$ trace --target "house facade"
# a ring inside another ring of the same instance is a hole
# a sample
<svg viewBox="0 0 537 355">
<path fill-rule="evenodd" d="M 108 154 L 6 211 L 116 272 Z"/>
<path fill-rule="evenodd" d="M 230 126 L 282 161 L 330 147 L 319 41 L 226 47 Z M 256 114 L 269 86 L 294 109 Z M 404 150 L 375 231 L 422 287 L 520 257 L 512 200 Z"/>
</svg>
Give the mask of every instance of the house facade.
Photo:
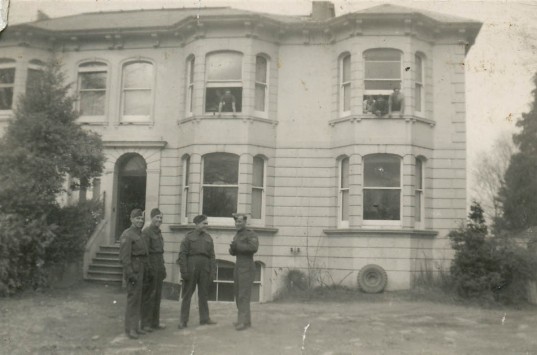
<svg viewBox="0 0 537 355">
<path fill-rule="evenodd" d="M 128 222 L 129 210 L 139 206 L 147 211 L 158 206 L 164 214 L 165 259 L 169 283 L 178 283 L 180 274 L 175 262 L 182 238 L 192 227 L 192 218 L 201 213 L 209 215 L 209 232 L 214 238 L 219 274 L 211 292 L 214 300 L 232 300 L 232 258 L 227 251 L 234 234 L 232 212 L 247 213 L 250 227 L 258 233 L 261 247 L 255 257 L 258 269 L 254 299 L 270 301 L 280 288 L 288 270 L 299 269 L 313 276 L 317 282 L 356 286 L 358 272 L 367 264 L 380 265 L 388 275 L 387 291 L 409 288 L 416 273 L 447 265 L 453 255 L 446 235 L 466 216 L 465 56 L 478 34 L 481 23 L 387 4 L 336 17 L 332 3 L 315 1 L 310 16 L 281 16 L 226 8 L 172 9 L 92 13 L 38 21 L 9 27 L 0 37 L 0 130 L 6 126 L 17 98 L 53 55 L 60 59 L 78 97 L 79 124 L 102 135 L 107 159 L 104 174 L 93 182 L 93 194 L 105 200 L 105 221 L 91 243 L 113 245 Z"/>
</svg>

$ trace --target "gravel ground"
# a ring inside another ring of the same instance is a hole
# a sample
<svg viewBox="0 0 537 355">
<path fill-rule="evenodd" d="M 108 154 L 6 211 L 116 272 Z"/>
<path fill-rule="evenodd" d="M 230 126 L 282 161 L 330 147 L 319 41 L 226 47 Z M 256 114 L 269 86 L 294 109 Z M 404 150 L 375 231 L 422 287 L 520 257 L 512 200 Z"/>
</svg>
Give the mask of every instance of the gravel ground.
<svg viewBox="0 0 537 355">
<path fill-rule="evenodd" d="M 210 303 L 211 318 L 219 323 L 211 326 L 200 326 L 194 302 L 188 329 L 177 330 L 180 304 L 176 301 L 162 300 L 162 322 L 168 325 L 166 329 L 141 336 L 138 340 L 128 339 L 123 333 L 123 319 L 126 295 L 120 288 L 102 285 L 82 283 L 79 287 L 36 294 L 27 294 L 20 297 L 0 300 L 0 354 L 130 354 L 249 355 L 287 355 L 414 354 L 537 354 L 537 307 L 526 307 L 521 310 L 505 309 L 486 309 L 428 302 L 410 302 L 397 295 L 384 294 L 364 301 L 252 304 L 253 327 L 241 332 L 235 331 L 231 324 L 237 316 L 234 303 Z"/>
</svg>

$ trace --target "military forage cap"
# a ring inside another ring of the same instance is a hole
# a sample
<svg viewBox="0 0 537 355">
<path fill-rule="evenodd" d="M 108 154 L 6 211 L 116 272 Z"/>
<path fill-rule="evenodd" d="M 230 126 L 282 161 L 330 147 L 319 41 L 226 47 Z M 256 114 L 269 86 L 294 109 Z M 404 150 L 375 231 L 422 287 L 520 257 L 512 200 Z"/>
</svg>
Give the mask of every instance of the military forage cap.
<svg viewBox="0 0 537 355">
<path fill-rule="evenodd" d="M 207 219 L 207 216 L 205 215 L 199 215 L 195 217 L 194 218 L 193 220 L 194 224 L 198 224 L 202 222 Z"/>
<path fill-rule="evenodd" d="M 134 209 L 131 211 L 130 218 L 135 218 L 141 216 L 143 216 L 143 211 L 140 209 Z"/>
<path fill-rule="evenodd" d="M 150 213 L 150 217 L 152 218 L 158 215 L 160 215 L 163 213 L 157 208 L 153 208 Z"/>
<path fill-rule="evenodd" d="M 239 218 L 244 219 L 242 220 L 246 221 L 248 217 L 246 214 L 237 213 L 233 213 L 232 215 L 235 221 L 236 220 Z"/>
</svg>

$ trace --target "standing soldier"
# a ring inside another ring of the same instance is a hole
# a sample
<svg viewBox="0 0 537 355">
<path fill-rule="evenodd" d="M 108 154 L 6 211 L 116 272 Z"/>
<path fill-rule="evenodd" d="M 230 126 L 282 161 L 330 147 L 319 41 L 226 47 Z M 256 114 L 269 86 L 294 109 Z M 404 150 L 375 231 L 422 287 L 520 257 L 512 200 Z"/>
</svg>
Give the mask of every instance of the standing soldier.
<svg viewBox="0 0 537 355">
<path fill-rule="evenodd" d="M 148 247 L 149 256 L 148 269 L 148 277 L 145 278 L 142 301 L 142 330 L 151 332 L 153 330 L 163 329 L 166 327 L 160 324 L 160 307 L 163 281 L 166 277 L 166 270 L 163 257 L 164 247 L 164 242 L 160 228 L 163 218 L 163 213 L 157 208 L 153 208 L 150 213 L 151 219 L 151 224 L 142 231 L 142 235 Z"/>
<path fill-rule="evenodd" d="M 212 238 L 206 231 L 208 223 L 206 215 L 199 215 L 194 218 L 195 229 L 186 235 L 180 246 L 179 257 L 177 261 L 180 267 L 181 276 L 184 282 L 180 321 L 178 328 L 181 329 L 186 328 L 188 323 L 191 299 L 197 284 L 198 288 L 199 310 L 200 325 L 212 325 L 217 323 L 209 318 L 208 297 L 209 284 L 215 279 L 216 270 L 216 266 L 214 246 Z"/>
<path fill-rule="evenodd" d="M 135 209 L 131 211 L 130 218 L 132 225 L 121 234 L 120 241 L 120 260 L 123 266 L 124 273 L 127 284 L 127 302 L 125 318 L 125 331 L 129 338 L 134 339 L 138 339 L 138 334 L 146 334 L 140 328 L 141 308 L 142 292 L 144 273 L 144 267 L 147 261 L 148 250 L 144 239 L 141 233 L 144 222 L 144 217 L 141 209 Z"/>
<path fill-rule="evenodd" d="M 251 326 L 250 303 L 252 286 L 255 278 L 255 264 L 253 260 L 253 256 L 257 251 L 259 245 L 257 235 L 251 230 L 246 228 L 247 216 L 242 214 L 235 214 L 234 216 L 237 232 L 229 248 L 229 252 L 232 256 L 236 256 L 236 262 L 234 270 L 234 287 L 236 303 L 238 310 L 238 321 L 234 323 L 235 329 L 241 331 Z"/>
</svg>

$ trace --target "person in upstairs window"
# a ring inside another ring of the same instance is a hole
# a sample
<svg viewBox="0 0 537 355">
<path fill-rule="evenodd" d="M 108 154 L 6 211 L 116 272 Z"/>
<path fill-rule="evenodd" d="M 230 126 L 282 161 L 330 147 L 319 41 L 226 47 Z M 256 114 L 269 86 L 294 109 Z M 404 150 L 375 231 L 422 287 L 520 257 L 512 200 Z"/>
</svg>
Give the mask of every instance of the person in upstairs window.
<svg viewBox="0 0 537 355">
<path fill-rule="evenodd" d="M 120 241 L 120 250 L 119 257 L 123 267 L 125 279 L 127 283 L 127 302 L 125 318 L 125 331 L 128 337 L 132 339 L 137 339 L 139 334 L 146 334 L 140 327 L 142 292 L 145 266 L 147 262 L 148 249 L 145 241 L 142 235 L 142 229 L 144 222 L 144 216 L 141 209 L 135 209 L 131 211 L 130 218 L 132 225 L 121 234 Z"/>
<path fill-rule="evenodd" d="M 178 326 L 179 329 L 186 328 L 189 320 L 189 315 L 191 299 L 196 287 L 198 287 L 199 311 L 199 319 L 201 325 L 213 325 L 217 323 L 209 318 L 208 298 L 208 292 L 210 283 L 216 278 L 216 263 L 213 239 L 206 231 L 208 224 L 206 215 L 199 215 L 194 218 L 195 229 L 186 235 L 180 246 L 179 257 L 177 261 L 179 265 L 182 279 L 184 283 L 183 290 L 183 297 L 181 308 L 180 322 Z"/>
<path fill-rule="evenodd" d="M 374 97 L 370 95 L 369 95 L 367 96 L 366 96 L 364 101 L 363 104 L 363 113 L 373 113 L 375 101 Z"/>
<path fill-rule="evenodd" d="M 387 114 L 389 110 L 388 103 L 385 98 L 381 95 L 378 95 L 373 106 L 373 111 L 372 111 L 376 116 L 381 117 Z"/>
<path fill-rule="evenodd" d="M 142 298 L 142 330 L 149 332 L 155 330 L 164 329 L 166 325 L 160 324 L 160 306 L 162 294 L 162 287 L 163 281 L 166 277 L 166 270 L 163 257 L 164 247 L 164 243 L 160 227 L 163 220 L 163 213 L 157 208 L 153 208 L 150 214 L 151 220 L 151 224 L 147 227 L 143 229 L 142 234 L 148 247 L 149 256 L 147 273 L 149 277 L 144 277 L 144 286 Z"/>
<path fill-rule="evenodd" d="M 255 264 L 252 256 L 257 252 L 259 246 L 257 234 L 251 230 L 246 228 L 247 216 L 242 214 L 234 214 L 235 226 L 237 231 L 229 248 L 229 252 L 232 256 L 236 256 L 236 261 L 234 271 L 234 287 L 236 304 L 238 309 L 238 321 L 234 323 L 235 329 L 239 331 L 244 330 L 251 326 L 250 304 L 251 292 L 255 276 Z"/>
<path fill-rule="evenodd" d="M 399 116 L 401 117 L 404 115 L 405 103 L 404 95 L 402 93 L 399 88 L 394 88 L 392 93 L 389 98 L 389 110 L 388 114 L 391 116 L 393 111 L 394 112 L 399 112 Z"/>
<path fill-rule="evenodd" d="M 227 89 L 221 97 L 218 109 L 219 114 L 222 112 L 231 112 L 236 113 L 236 100 L 235 96 L 231 93 L 231 90 Z"/>
</svg>

